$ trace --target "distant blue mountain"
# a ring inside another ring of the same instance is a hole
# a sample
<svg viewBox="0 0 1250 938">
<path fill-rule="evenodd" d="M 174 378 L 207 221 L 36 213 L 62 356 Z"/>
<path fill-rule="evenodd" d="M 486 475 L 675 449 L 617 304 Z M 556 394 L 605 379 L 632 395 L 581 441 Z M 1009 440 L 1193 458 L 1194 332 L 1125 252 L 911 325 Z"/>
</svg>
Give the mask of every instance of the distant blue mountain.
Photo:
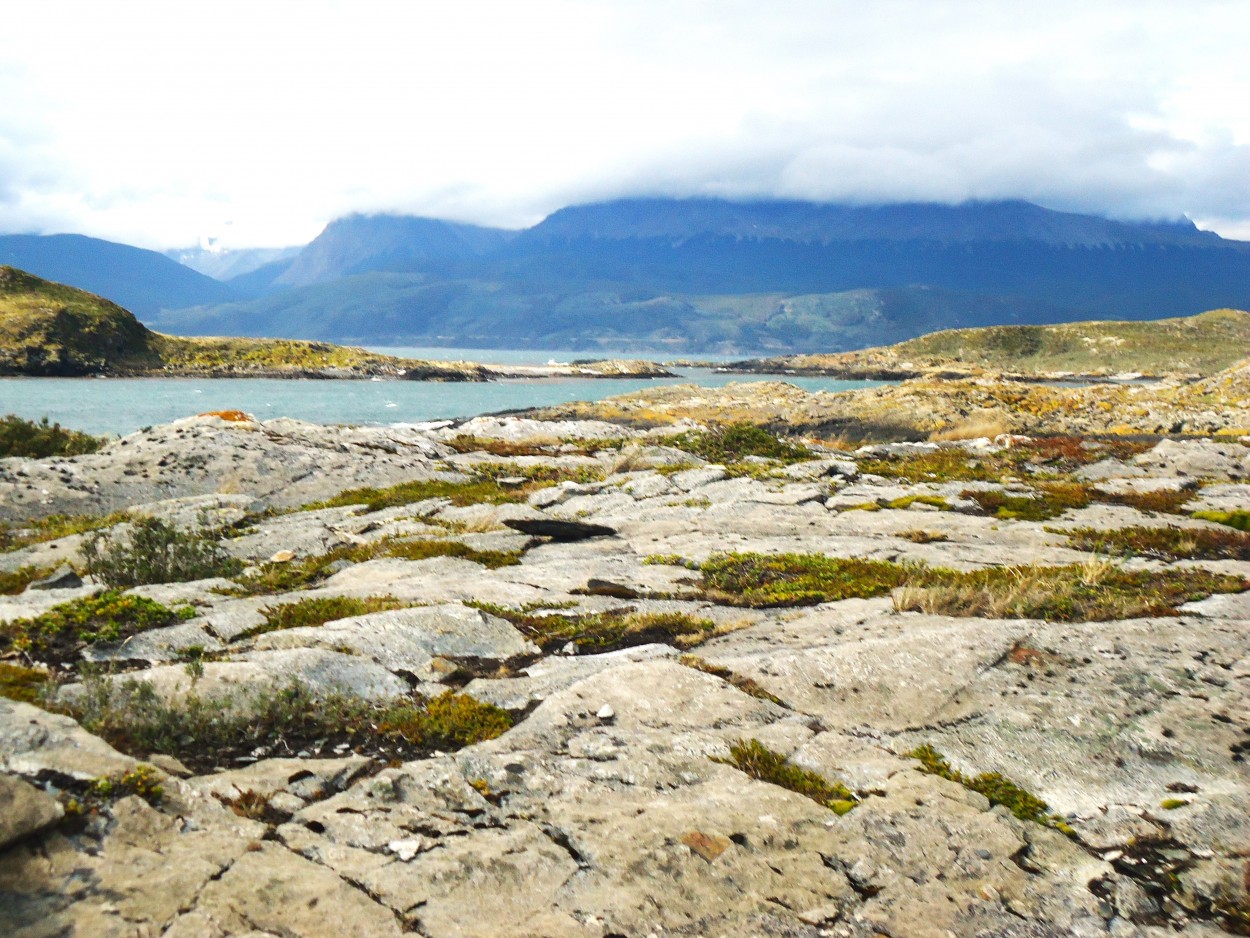
<svg viewBox="0 0 1250 938">
<path fill-rule="evenodd" d="M 156 316 L 163 309 L 221 303 L 238 298 L 240 294 L 228 286 L 185 267 L 157 252 L 79 235 L 62 234 L 49 236 L 31 235 L 0 235 L 0 264 L 16 267 L 45 279 L 67 284 L 103 296 L 142 317 Z"/>
</svg>

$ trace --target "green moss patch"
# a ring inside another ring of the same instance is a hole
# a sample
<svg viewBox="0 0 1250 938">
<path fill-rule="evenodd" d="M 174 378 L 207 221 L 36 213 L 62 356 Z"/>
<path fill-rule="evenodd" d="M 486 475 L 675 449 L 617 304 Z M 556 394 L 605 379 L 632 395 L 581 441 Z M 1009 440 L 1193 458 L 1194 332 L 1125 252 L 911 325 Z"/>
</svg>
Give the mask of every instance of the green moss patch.
<svg viewBox="0 0 1250 938">
<path fill-rule="evenodd" d="M 173 624 L 183 619 L 183 614 L 145 597 L 110 590 L 91 596 L 58 605 L 37 617 L 0 623 L 0 646 L 10 646 L 33 660 L 55 665 L 76 665 L 83 647 L 101 642 L 116 642 L 150 629 Z"/>
<path fill-rule="evenodd" d="M 754 779 L 778 786 L 804 796 L 840 815 L 846 814 L 858 804 L 860 798 L 842 783 L 831 783 L 819 774 L 792 764 L 781 754 L 770 749 L 757 739 L 744 739 L 731 744 L 729 758 L 714 758 L 713 761 L 732 766 Z"/>
<path fill-rule="evenodd" d="M 0 595 L 15 595 L 24 591 L 31 583 L 48 575 L 53 571 L 48 568 L 25 566 L 15 571 L 0 571 Z"/>
<path fill-rule="evenodd" d="M 1227 531 L 1207 528 L 1183 528 L 1174 526 L 1154 527 L 1136 526 L 1111 530 L 1084 528 L 1061 531 L 1075 548 L 1098 553 L 1145 557 L 1170 561 L 1179 560 L 1212 560 L 1219 559 L 1250 560 L 1250 534 L 1231 530 Z"/>
<path fill-rule="evenodd" d="M 160 697 L 149 684 L 131 681 L 115 684 L 100 680 L 87 682 L 86 692 L 67 709 L 84 727 L 126 754 L 141 756 L 156 752 L 174 756 L 198 774 L 250 760 L 259 754 L 271 756 L 328 756 L 350 751 L 384 761 L 413 759 L 434 751 L 447 751 L 500 735 L 514 724 L 510 712 L 451 693 L 430 700 L 416 697 L 377 702 L 339 693 L 317 693 L 297 682 L 278 688 L 239 693 L 236 697 L 207 699 L 191 695 L 170 702 Z"/>
<path fill-rule="evenodd" d="M 1199 520 L 1203 520 L 1231 527 L 1244 532 L 1250 532 L 1250 511 L 1246 510 L 1223 511 L 1211 510 L 1203 510 L 1192 513 L 1192 517 Z"/>
<path fill-rule="evenodd" d="M 49 673 L 43 670 L 30 668 L 9 662 L 0 662 L 0 697 L 32 704 L 39 704 L 43 702 L 51 680 Z"/>
<path fill-rule="evenodd" d="M 709 597 L 728 604 L 765 607 L 807 605 L 850 598 L 868 598 L 886 594 L 906 581 L 910 569 L 895 563 L 809 554 L 787 554 L 729 553 L 712 556 L 700 566 L 702 587 Z"/>
<path fill-rule="evenodd" d="M 736 423 L 721 427 L 716 427 L 703 431 L 688 431 L 656 442 L 699 456 L 710 462 L 725 464 L 739 463 L 747 457 L 759 457 L 790 463 L 811 459 L 814 454 L 807 448 L 778 438 L 760 427 L 745 423 Z"/>
<path fill-rule="evenodd" d="M 964 491 L 963 497 L 972 499 L 987 513 L 1004 520 L 1044 521 L 1055 518 L 1069 510 L 1087 507 L 1093 499 L 1090 487 L 1077 483 L 1056 483 L 1039 483 L 1035 495 L 1016 495 L 998 491 Z"/>
<path fill-rule="evenodd" d="M 716 625 L 710 620 L 683 613 L 641 613 L 630 611 L 613 611 L 580 615 L 548 612 L 538 613 L 476 602 L 476 607 L 507 620 L 548 654 L 557 651 L 570 642 L 575 643 L 581 653 L 602 653 L 645 644 L 660 643 L 690 648 L 711 636 Z"/>
<path fill-rule="evenodd" d="M 1052 826 L 1062 825 L 1061 821 L 1052 814 L 1047 803 L 999 773 L 994 772 L 968 776 L 954 769 L 941 753 L 926 743 L 905 755 L 910 758 L 918 759 L 924 771 L 962 785 L 985 796 L 992 805 L 1004 805 L 1019 819 Z"/>
</svg>

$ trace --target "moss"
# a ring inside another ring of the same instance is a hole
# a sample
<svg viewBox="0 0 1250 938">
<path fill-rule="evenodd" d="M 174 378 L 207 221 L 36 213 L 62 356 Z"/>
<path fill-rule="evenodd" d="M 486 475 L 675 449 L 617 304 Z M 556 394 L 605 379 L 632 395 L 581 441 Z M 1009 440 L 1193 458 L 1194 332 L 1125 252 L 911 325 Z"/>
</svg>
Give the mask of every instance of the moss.
<svg viewBox="0 0 1250 938">
<path fill-rule="evenodd" d="M 13 413 L 0 417 L 0 458 L 13 457 L 37 458 L 66 457 L 94 453 L 104 445 L 105 439 L 78 431 L 62 428 L 59 423 L 49 424 L 47 416 L 43 417 L 37 422 L 23 419 Z"/>
<path fill-rule="evenodd" d="M 1155 527 L 1135 526 L 1111 530 L 1081 528 L 1055 532 L 1064 534 L 1075 548 L 1098 553 L 1145 557 L 1169 561 L 1180 560 L 1206 560 L 1219 559 L 1250 560 L 1250 533 L 1205 528 Z"/>
<path fill-rule="evenodd" d="M 428 749 L 451 750 L 498 737 L 512 727 L 514 721 L 508 712 L 492 705 L 480 702 L 469 696 L 455 694 L 450 691 L 421 705 L 391 707 L 379 716 L 378 732 L 399 736 L 410 744 L 420 745 Z"/>
<path fill-rule="evenodd" d="M 1101 503 L 1123 505 L 1148 513 L 1162 513 L 1183 514 L 1185 505 L 1197 495 L 1197 489 L 1159 489 L 1150 491 L 1136 492 L 1111 493 L 1095 489 L 1092 493 L 1093 499 Z"/>
<path fill-rule="evenodd" d="M 1174 798 L 1171 798 L 1162 800 L 1160 807 L 1165 810 L 1176 810 L 1187 806 L 1191 803 L 1188 799 Z"/>
<path fill-rule="evenodd" d="M 1038 484 L 1035 495 L 1012 495 L 999 491 L 964 491 L 963 497 L 972 499 L 986 512 L 1004 520 L 1045 521 L 1057 517 L 1067 511 L 1088 506 L 1093 499 L 1090 487 L 1077 483 L 1054 482 Z"/>
<path fill-rule="evenodd" d="M 108 528 L 130 519 L 129 513 L 121 511 L 102 516 L 82 515 L 53 515 L 45 518 L 26 521 L 19 525 L 0 525 L 0 551 L 12 551 L 29 546 L 78 534 L 83 534 Z"/>
<path fill-rule="evenodd" d="M 685 558 L 681 555 L 677 554 L 655 554 L 644 557 L 642 561 L 643 565 L 665 565 L 682 567 L 688 569 L 695 570 L 699 569 L 699 565 L 695 561 Z"/>
<path fill-rule="evenodd" d="M 728 668 L 711 663 L 700 657 L 690 654 L 683 654 L 678 658 L 679 663 L 692 669 L 718 677 L 749 696 L 769 701 L 783 707 L 787 706 L 782 700 L 771 693 L 753 679 L 736 673 Z"/>
<path fill-rule="evenodd" d="M 923 544 L 946 542 L 950 540 L 949 536 L 943 533 L 920 529 L 900 532 L 896 536 L 910 541 L 914 543 Z"/>
<path fill-rule="evenodd" d="M 27 703 L 38 704 L 43 702 L 51 685 L 51 679 L 49 673 L 43 670 L 30 668 L 0 660 L 0 697 Z"/>
<path fill-rule="evenodd" d="M 1054 826 L 1058 820 L 1051 812 L 1047 803 L 997 772 L 983 773 L 970 777 L 954 769 L 941 753 L 929 745 L 925 744 L 907 753 L 906 757 L 918 759 L 924 771 L 962 785 L 985 796 L 992 805 L 1004 805 L 1015 816 L 1021 820 Z"/>
<path fill-rule="evenodd" d="M 1250 510 L 1219 511 L 1215 510 L 1201 510 L 1193 513 L 1192 518 L 1199 520 L 1204 520 L 1234 528 L 1241 531 L 1250 532 Z"/>
<path fill-rule="evenodd" d="M 163 797 L 163 789 L 160 783 L 160 774 L 153 766 L 141 764 L 125 772 L 98 778 L 90 785 L 90 794 L 104 801 L 115 801 L 125 797 L 137 796 L 154 805 L 159 803 Z"/>
<path fill-rule="evenodd" d="M 784 606 L 807 605 L 850 598 L 868 598 L 885 594 L 904 583 L 908 575 L 908 568 L 894 563 L 810 554 L 784 554 L 730 553 L 714 555 L 701 565 L 701 585 L 709 597 L 732 604 L 752 606 Z"/>
<path fill-rule="evenodd" d="M 792 764 L 783 755 L 771 750 L 757 739 L 743 739 L 731 744 L 729 758 L 714 758 L 713 761 L 732 766 L 755 779 L 787 789 L 808 798 L 840 815 L 846 814 L 856 806 L 861 799 L 842 783 L 831 783 L 819 774 Z"/>
<path fill-rule="evenodd" d="M 15 595 L 24 591 L 31 583 L 48 575 L 53 571 L 49 568 L 25 566 L 15 571 L 0 571 L 0 595 Z"/>
<path fill-rule="evenodd" d="M 941 496 L 917 494 L 878 503 L 882 509 L 906 510 L 915 504 L 929 505 L 943 511 L 950 511 L 952 506 Z"/>
<path fill-rule="evenodd" d="M 345 596 L 330 596 L 326 597 L 311 597 L 292 603 L 286 603 L 260 609 L 266 623 L 248 632 L 249 636 L 277 630 L 316 626 L 340 619 L 401 608 L 410 605 L 392 596 L 359 597 Z"/>
<path fill-rule="evenodd" d="M 305 510 L 354 505 L 364 505 L 368 511 L 378 511 L 386 508 L 410 504 L 436 498 L 447 499 L 457 506 L 477 504 L 498 504 L 524 501 L 533 488 L 542 486 L 535 483 L 519 486 L 503 486 L 494 478 L 480 478 L 466 481 L 452 481 L 435 479 L 417 480 L 383 488 L 369 487 L 347 490 L 330 499 L 304 506 Z"/>
<path fill-rule="evenodd" d="M 691 648 L 713 634 L 716 625 L 710 620 L 695 617 L 685 613 L 638 613 L 625 610 L 576 615 L 546 612 L 523 611 L 485 603 L 473 603 L 477 608 L 507 620 L 547 653 L 555 652 L 571 641 L 584 653 L 602 653 L 650 643 L 662 643 Z"/>
<path fill-rule="evenodd" d="M 0 644 L 9 644 L 30 658 L 44 663 L 71 665 L 76 664 L 82 648 L 100 642 L 116 642 L 149 629 L 176 623 L 180 617 L 175 611 L 152 599 L 111 590 L 58 605 L 37 617 L 0 623 Z"/>
</svg>

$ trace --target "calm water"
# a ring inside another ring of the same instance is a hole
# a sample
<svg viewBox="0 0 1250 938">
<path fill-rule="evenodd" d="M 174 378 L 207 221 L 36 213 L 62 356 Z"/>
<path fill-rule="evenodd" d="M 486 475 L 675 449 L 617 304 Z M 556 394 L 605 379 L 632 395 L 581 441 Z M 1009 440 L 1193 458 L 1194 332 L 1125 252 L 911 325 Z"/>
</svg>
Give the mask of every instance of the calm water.
<svg viewBox="0 0 1250 938">
<path fill-rule="evenodd" d="M 122 434 L 209 410 L 240 409 L 262 419 L 286 416 L 327 424 L 384 424 L 467 417 L 492 412 L 603 398 L 661 384 L 694 383 L 711 387 L 735 381 L 768 380 L 764 377 L 720 374 L 707 369 L 682 369 L 675 379 L 559 379 L 516 380 L 482 383 L 448 383 L 405 381 L 151 378 L 121 379 L 0 378 L 0 414 L 14 413 L 28 419 L 47 418 L 62 425 L 95 433 Z M 443 349 L 423 349 L 420 357 L 516 364 L 566 361 L 587 353 Z M 786 376 L 782 379 L 809 390 L 846 390 L 880 383 Z M 415 349 L 403 351 L 416 358 Z"/>
</svg>

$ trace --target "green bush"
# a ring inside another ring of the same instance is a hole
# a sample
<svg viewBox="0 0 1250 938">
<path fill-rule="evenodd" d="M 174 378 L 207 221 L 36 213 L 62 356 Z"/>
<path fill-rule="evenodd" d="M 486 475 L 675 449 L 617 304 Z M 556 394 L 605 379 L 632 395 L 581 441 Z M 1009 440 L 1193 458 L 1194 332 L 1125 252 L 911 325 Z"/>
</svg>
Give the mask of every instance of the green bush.
<svg viewBox="0 0 1250 938">
<path fill-rule="evenodd" d="M 72 456 L 93 453 L 100 449 L 106 440 L 82 432 L 63 428 L 57 423 L 49 424 L 46 415 L 37 422 L 23 419 L 12 413 L 0 418 L 0 458 L 9 457 L 45 458 L 56 456 Z"/>
<path fill-rule="evenodd" d="M 779 439 L 762 428 L 747 423 L 736 423 L 723 427 L 717 427 L 704 431 L 688 431 L 661 441 L 666 445 L 691 453 L 712 462 L 725 464 L 738 462 L 749 456 L 768 458 L 790 463 L 810 459 L 813 454 L 807 448 Z"/>
<path fill-rule="evenodd" d="M 131 587 L 139 585 L 179 582 L 236 575 L 242 568 L 242 563 L 225 552 L 215 540 L 202 531 L 181 531 L 156 518 L 142 518 L 131 522 L 128 534 L 97 534 L 84 544 L 82 552 L 88 573 L 111 587 Z"/>
</svg>

